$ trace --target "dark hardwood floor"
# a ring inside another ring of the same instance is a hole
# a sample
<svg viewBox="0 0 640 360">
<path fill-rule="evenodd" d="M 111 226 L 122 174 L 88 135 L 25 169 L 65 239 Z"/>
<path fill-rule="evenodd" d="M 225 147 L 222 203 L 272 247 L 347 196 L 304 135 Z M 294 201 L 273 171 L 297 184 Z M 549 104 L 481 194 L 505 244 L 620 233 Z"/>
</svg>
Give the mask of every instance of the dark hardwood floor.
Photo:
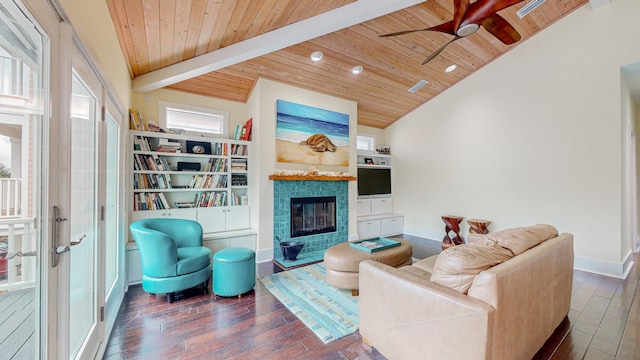
<svg viewBox="0 0 640 360">
<path fill-rule="evenodd" d="M 216 297 L 211 294 L 201 295 L 201 291 L 186 295 L 184 299 L 168 305 L 165 297 L 154 297 L 146 293 L 138 286 L 130 288 L 124 300 L 105 353 L 104 359 L 386 359 L 379 352 L 363 344 L 359 332 L 325 345 L 275 298 L 260 282 L 256 281 L 255 290 L 240 299 Z M 640 359 L 640 270 L 635 265 L 630 275 L 624 280 L 574 270 L 573 294 L 570 314 L 533 359 Z M 440 242 L 409 236 L 403 236 L 413 243 L 415 258 L 424 258 L 440 252 Z M 280 270 L 269 263 L 257 265 L 258 278 Z M 634 259 L 636 264 L 640 258 L 637 253 Z"/>
</svg>

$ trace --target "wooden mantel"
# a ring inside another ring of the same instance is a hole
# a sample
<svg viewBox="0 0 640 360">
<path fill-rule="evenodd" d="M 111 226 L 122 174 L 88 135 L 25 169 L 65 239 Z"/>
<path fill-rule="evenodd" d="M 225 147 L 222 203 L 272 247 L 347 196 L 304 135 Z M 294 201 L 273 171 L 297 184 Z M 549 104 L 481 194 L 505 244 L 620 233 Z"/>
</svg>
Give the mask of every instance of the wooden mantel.
<svg viewBox="0 0 640 360">
<path fill-rule="evenodd" d="M 308 180 L 313 181 L 355 181 L 357 177 L 353 176 L 337 176 L 315 175 L 305 175 L 299 174 L 301 175 L 270 175 L 269 180 L 299 181 L 304 181 Z"/>
</svg>

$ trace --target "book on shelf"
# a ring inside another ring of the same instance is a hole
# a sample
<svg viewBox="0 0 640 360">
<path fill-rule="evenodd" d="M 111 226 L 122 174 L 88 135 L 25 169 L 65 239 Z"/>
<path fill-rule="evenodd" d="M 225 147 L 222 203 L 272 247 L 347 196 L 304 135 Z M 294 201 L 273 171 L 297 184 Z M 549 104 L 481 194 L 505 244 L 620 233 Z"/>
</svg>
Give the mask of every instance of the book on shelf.
<svg viewBox="0 0 640 360">
<path fill-rule="evenodd" d="M 135 130 L 140 130 L 140 131 L 144 130 L 144 124 L 143 124 L 141 115 L 139 111 L 130 108 L 129 110 L 130 122 L 130 129 Z"/>
<path fill-rule="evenodd" d="M 250 141 L 251 139 L 252 122 L 252 118 L 251 118 L 247 120 L 244 126 L 242 140 L 245 140 Z"/>
</svg>

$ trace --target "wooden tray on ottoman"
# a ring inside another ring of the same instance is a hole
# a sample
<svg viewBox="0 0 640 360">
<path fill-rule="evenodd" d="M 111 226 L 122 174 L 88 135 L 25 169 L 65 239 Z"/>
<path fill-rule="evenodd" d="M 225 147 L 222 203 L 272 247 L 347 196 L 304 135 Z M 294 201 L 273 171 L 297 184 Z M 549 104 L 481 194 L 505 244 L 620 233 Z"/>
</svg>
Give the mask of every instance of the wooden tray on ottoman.
<svg viewBox="0 0 640 360">
<path fill-rule="evenodd" d="M 368 239 L 350 243 L 350 246 L 356 249 L 367 252 L 371 253 L 402 245 L 400 242 L 382 237 L 375 238 Z"/>
</svg>

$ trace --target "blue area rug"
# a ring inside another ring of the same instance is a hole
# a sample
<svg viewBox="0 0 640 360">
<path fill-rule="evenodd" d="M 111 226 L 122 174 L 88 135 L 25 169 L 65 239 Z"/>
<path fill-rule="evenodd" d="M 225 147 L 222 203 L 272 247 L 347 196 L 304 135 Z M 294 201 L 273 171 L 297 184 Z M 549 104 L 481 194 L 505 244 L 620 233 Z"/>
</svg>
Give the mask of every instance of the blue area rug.
<svg viewBox="0 0 640 360">
<path fill-rule="evenodd" d="M 359 304 L 358 297 L 351 296 L 351 290 L 344 290 L 335 288 L 325 282 L 326 271 L 323 263 L 316 263 L 311 265 L 274 274 L 258 279 L 262 284 L 310 329 L 326 344 L 353 333 L 359 329 Z"/>
</svg>

